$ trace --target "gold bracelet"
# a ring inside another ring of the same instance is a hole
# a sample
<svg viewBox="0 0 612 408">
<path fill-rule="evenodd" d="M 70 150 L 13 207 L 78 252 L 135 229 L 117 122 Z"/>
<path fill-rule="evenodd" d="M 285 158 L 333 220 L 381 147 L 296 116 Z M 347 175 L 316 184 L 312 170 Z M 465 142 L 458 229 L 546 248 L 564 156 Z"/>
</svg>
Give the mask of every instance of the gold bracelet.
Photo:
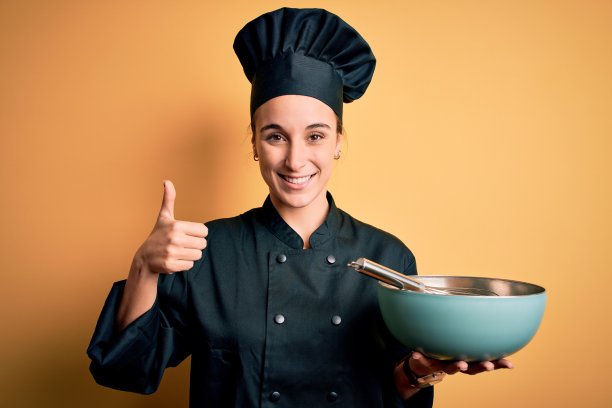
<svg viewBox="0 0 612 408">
<path fill-rule="evenodd" d="M 429 387 L 442 381 L 447 374 L 443 371 L 436 371 L 427 375 L 418 377 L 413 373 L 409 365 L 410 356 L 403 360 L 402 367 L 403 371 L 409 382 L 411 387 L 418 388 L 420 389 Z"/>
</svg>

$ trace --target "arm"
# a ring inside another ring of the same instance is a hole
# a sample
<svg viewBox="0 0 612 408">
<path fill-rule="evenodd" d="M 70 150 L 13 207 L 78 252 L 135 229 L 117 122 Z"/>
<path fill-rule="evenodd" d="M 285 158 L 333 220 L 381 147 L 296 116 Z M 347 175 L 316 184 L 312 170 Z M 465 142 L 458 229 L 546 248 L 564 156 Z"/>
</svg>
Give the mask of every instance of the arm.
<svg viewBox="0 0 612 408">
<path fill-rule="evenodd" d="M 157 296 L 157 283 L 159 274 L 170 274 L 191 269 L 196 261 L 202 257 L 202 251 L 206 246 L 207 229 L 203 224 L 183 221 L 174 220 L 174 204 L 176 196 L 176 191 L 171 181 L 165 181 L 162 206 L 155 225 L 152 232 L 135 254 L 130 270 L 117 317 L 118 328 L 122 330 L 132 322 L 151 308 Z"/>
<path fill-rule="evenodd" d="M 188 325 L 186 314 L 188 288 L 187 275 L 173 273 L 190 269 L 201 256 L 206 243 L 207 228 L 201 224 L 174 220 L 173 212 L 175 192 L 172 182 L 165 182 L 164 201 L 154 229 L 135 254 L 127 280 L 115 284 L 105 303 L 87 353 L 92 361 L 90 369 L 97 382 L 108 387 L 137 392 L 150 393 L 156 391 L 166 366 L 175 366 L 189 354 Z"/>
</svg>

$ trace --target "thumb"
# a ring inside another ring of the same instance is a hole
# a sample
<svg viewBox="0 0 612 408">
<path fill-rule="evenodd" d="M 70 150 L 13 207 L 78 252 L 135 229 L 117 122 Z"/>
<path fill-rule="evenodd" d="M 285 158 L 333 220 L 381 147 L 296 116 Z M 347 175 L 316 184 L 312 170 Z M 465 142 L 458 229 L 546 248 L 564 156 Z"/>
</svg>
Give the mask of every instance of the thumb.
<svg viewBox="0 0 612 408">
<path fill-rule="evenodd" d="M 174 205 L 176 196 L 176 192 L 175 188 L 173 184 L 170 180 L 164 180 L 164 192 L 162 204 L 158 218 L 159 219 L 163 218 L 168 219 L 174 219 Z"/>
</svg>

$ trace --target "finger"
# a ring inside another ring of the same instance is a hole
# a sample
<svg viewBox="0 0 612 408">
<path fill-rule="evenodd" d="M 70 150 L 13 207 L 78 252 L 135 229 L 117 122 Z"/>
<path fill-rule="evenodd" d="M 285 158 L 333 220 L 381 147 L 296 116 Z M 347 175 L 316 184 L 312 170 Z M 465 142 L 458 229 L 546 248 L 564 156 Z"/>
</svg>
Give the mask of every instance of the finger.
<svg viewBox="0 0 612 408">
<path fill-rule="evenodd" d="M 463 361 L 456 361 L 446 365 L 442 370 L 448 374 L 455 374 L 459 372 L 465 372 L 468 368 L 469 366 L 467 362 Z"/>
<path fill-rule="evenodd" d="M 485 361 L 480 363 L 480 367 L 483 368 L 484 371 L 490 371 L 494 370 L 495 366 L 495 365 L 493 362 L 489 361 Z"/>
<path fill-rule="evenodd" d="M 164 273 L 170 273 L 186 271 L 192 268 L 194 264 L 194 261 L 179 260 L 173 259 L 169 259 L 164 262 L 162 268 L 161 268 Z"/>
<path fill-rule="evenodd" d="M 196 249 L 202 251 L 207 245 L 207 241 L 205 238 L 195 237 L 187 235 L 183 235 L 183 236 L 178 238 L 174 241 L 175 245 L 183 248 Z"/>
<path fill-rule="evenodd" d="M 176 221 L 175 228 L 190 236 L 194 237 L 205 238 L 208 234 L 208 228 L 204 224 L 200 223 L 184 221 Z"/>
<path fill-rule="evenodd" d="M 463 361 L 452 361 L 452 362 L 433 359 L 429 359 L 419 352 L 413 352 L 412 359 L 416 362 L 414 369 L 421 372 L 421 373 L 439 371 L 443 371 L 448 374 L 454 374 L 458 372 L 463 372 L 467 370 L 469 366 L 467 362 Z"/>
<path fill-rule="evenodd" d="M 415 374 L 420 375 L 425 375 L 429 374 L 433 372 L 442 370 L 446 363 L 439 360 L 431 359 L 426 357 L 421 353 L 416 351 L 412 353 L 411 357 L 408 361 L 411 369 Z"/>
<path fill-rule="evenodd" d="M 514 368 L 514 366 L 512 362 L 506 359 L 500 359 L 492 362 L 495 364 L 495 369 L 499 369 L 503 368 L 510 369 Z"/>
<path fill-rule="evenodd" d="M 196 261 L 202 258 L 202 252 L 201 250 L 186 248 L 175 248 L 173 251 L 173 258 L 177 260 Z"/>
<path fill-rule="evenodd" d="M 174 205 L 176 196 L 176 192 L 175 188 L 173 184 L 170 180 L 164 180 L 164 192 L 162 204 L 158 218 L 159 219 L 161 218 L 174 220 Z"/>
<path fill-rule="evenodd" d="M 478 374 L 487 371 L 492 371 L 495 367 L 495 365 L 490 361 L 485 361 L 481 362 L 469 363 L 469 367 L 464 373 L 472 375 Z"/>
</svg>

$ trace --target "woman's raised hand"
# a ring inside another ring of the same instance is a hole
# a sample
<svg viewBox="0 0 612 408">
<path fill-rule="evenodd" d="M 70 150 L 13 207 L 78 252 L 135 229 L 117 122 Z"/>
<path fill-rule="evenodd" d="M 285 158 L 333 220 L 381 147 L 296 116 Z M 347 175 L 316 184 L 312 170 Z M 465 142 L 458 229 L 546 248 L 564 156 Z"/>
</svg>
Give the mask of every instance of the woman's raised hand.
<svg viewBox="0 0 612 408">
<path fill-rule="evenodd" d="M 167 179 L 164 183 L 164 194 L 161 208 L 154 227 L 149 236 L 137 251 L 135 257 L 141 266 L 155 273 L 171 273 L 189 270 L 202 255 L 202 251 L 207 245 L 206 237 L 208 232 L 207 227 L 202 223 L 174 220 L 174 205 L 176 197 L 176 191 L 172 182 Z"/>
<path fill-rule="evenodd" d="M 198 223 L 174 220 L 174 204 L 176 196 L 174 185 L 169 181 L 164 181 L 164 193 L 162 205 L 154 227 L 149 236 L 136 252 L 133 260 L 117 314 L 117 328 L 122 330 L 152 307 L 157 295 L 158 273 L 169 274 L 190 269 L 202 256 L 202 251 L 206 246 L 207 229 L 203 224 Z"/>
</svg>

